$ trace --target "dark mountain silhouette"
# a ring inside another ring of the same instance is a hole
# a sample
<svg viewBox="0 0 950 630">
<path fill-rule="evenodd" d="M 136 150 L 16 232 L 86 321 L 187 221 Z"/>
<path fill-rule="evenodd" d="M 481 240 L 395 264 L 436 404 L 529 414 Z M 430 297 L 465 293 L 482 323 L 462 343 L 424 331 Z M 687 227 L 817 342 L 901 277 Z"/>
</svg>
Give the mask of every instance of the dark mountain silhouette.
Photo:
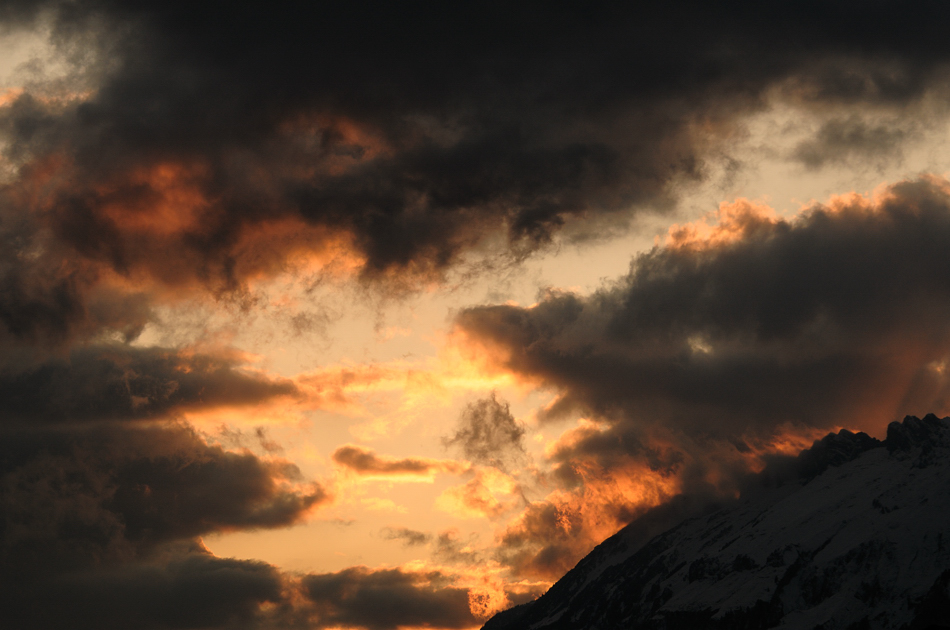
<svg viewBox="0 0 950 630">
<path fill-rule="evenodd" d="M 693 630 L 750 630 L 772 628 L 794 630 L 950 629 L 950 419 L 929 415 L 892 423 L 883 442 L 862 433 L 841 432 L 829 435 L 795 458 L 777 459 L 751 480 L 736 501 L 711 506 L 694 497 L 680 497 L 638 519 L 597 547 L 538 600 L 499 613 L 485 624 L 484 630 L 572 629 Z"/>
</svg>

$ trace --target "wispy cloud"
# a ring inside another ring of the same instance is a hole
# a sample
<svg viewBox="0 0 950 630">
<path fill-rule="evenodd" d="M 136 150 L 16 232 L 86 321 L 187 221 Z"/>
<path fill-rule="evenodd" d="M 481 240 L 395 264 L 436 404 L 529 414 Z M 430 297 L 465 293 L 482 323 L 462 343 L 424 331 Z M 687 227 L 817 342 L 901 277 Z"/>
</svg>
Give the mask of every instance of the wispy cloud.
<svg viewBox="0 0 950 630">
<path fill-rule="evenodd" d="M 426 458 L 398 458 L 378 455 L 373 451 L 357 445 L 344 445 L 337 448 L 332 455 L 333 461 L 346 470 L 364 478 L 418 481 L 432 481 L 436 473 L 443 472 L 458 474 L 468 468 L 465 464 L 451 460 L 442 460 Z"/>
</svg>

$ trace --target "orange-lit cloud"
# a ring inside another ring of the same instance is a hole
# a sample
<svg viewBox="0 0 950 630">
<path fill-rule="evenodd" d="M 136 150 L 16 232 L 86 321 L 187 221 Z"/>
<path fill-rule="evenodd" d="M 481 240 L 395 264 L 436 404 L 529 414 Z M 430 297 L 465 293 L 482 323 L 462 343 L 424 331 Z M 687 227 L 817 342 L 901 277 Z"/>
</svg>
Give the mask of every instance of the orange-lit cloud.
<svg viewBox="0 0 950 630">
<path fill-rule="evenodd" d="M 243 288 L 253 281 L 272 278 L 285 272 L 306 276 L 318 273 L 351 276 L 363 266 L 364 260 L 357 250 L 351 234 L 346 229 L 311 223 L 298 216 L 282 213 L 252 217 L 236 223 L 223 206 L 224 201 L 209 189 L 211 174 L 206 163 L 162 162 L 133 168 L 110 181 L 104 182 L 71 205 L 49 208 L 48 219 L 54 229 L 79 228 L 73 222 L 80 219 L 77 203 L 85 218 L 98 228 L 99 234 L 81 233 L 88 240 L 73 243 L 82 253 L 105 264 L 118 273 L 135 278 L 139 282 L 152 282 L 181 289 L 220 291 Z M 78 234 L 60 231 L 60 237 L 67 242 L 73 241 Z M 219 243 L 221 230 L 228 230 L 226 240 Z"/>
<path fill-rule="evenodd" d="M 671 498 L 682 490 L 682 481 L 674 471 L 654 470 L 633 458 L 629 458 L 606 465 L 581 457 L 573 457 L 560 465 L 569 468 L 569 479 L 558 480 L 564 487 L 553 490 L 544 499 L 531 502 L 500 531 L 497 555 L 516 576 L 550 579 L 559 577 L 602 540 L 614 533 L 635 517 Z M 577 439 L 566 435 L 567 440 Z"/>
<path fill-rule="evenodd" d="M 482 372 L 483 359 L 460 350 L 454 342 L 446 340 L 440 347 L 436 357 L 428 357 L 415 361 L 400 360 L 367 364 L 339 364 L 296 375 L 293 380 L 300 394 L 300 408 L 317 408 L 328 409 L 368 419 L 351 430 L 357 438 L 367 440 L 397 432 L 425 410 L 450 404 L 454 397 L 473 391 L 481 393 L 498 388 L 513 386 L 526 391 L 527 387 L 506 371 L 495 369 L 488 372 Z M 381 397 L 389 402 L 387 406 L 380 408 Z"/>
<path fill-rule="evenodd" d="M 294 174 L 299 177 L 313 177 L 322 172 L 337 177 L 344 175 L 373 160 L 391 157 L 395 149 L 387 141 L 382 133 L 352 118 L 336 114 L 307 113 L 285 120 L 280 126 L 278 132 L 282 136 L 303 154 L 313 154 L 315 148 L 321 148 L 320 159 L 295 162 Z"/>
<path fill-rule="evenodd" d="M 424 359 L 418 362 L 398 361 L 381 363 L 333 365 L 286 379 L 259 367 L 260 357 L 215 344 L 174 348 L 123 345 L 109 342 L 78 350 L 67 360 L 53 358 L 40 366 L 26 369 L 16 377 L 18 392 L 11 404 L 21 412 L 60 418 L 153 418 L 178 415 L 209 429 L 221 424 L 248 425 L 300 422 L 310 410 L 324 409 L 370 419 L 354 430 L 367 436 L 382 435 L 397 429 L 428 407 L 448 404 L 454 396 L 470 391 L 484 391 L 508 382 L 503 378 L 479 375 L 475 366 L 442 357 Z M 109 398 L 108 404 L 91 399 L 100 394 Z M 383 399 L 388 405 L 380 415 L 375 414 Z M 59 393 L 50 397 L 51 387 Z M 71 410 L 77 404 L 82 411 Z"/>
<path fill-rule="evenodd" d="M 0 107 L 8 106 L 23 94 L 23 88 L 10 87 L 12 88 L 6 88 L 0 91 Z"/>
<path fill-rule="evenodd" d="M 709 249 L 741 241 L 755 236 L 756 231 L 766 231 L 775 225 L 780 219 L 773 209 L 767 205 L 754 203 L 746 199 L 739 199 L 731 203 L 721 203 L 718 210 L 711 215 L 690 223 L 679 225 L 675 224 L 669 228 L 664 247 L 672 249 Z M 710 218 L 715 222 L 710 224 Z"/>
<path fill-rule="evenodd" d="M 524 499 L 521 488 L 515 479 L 497 469 L 480 467 L 475 469 L 475 476 L 463 485 L 448 488 L 437 498 L 435 504 L 436 508 L 460 518 L 484 518 L 495 519 L 521 505 Z"/>
</svg>

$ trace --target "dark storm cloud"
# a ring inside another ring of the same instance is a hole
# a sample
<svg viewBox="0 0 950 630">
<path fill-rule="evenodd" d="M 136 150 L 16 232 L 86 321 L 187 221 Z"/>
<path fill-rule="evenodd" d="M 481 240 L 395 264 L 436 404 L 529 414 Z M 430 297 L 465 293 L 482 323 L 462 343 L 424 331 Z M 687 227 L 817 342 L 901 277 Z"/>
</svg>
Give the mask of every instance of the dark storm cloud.
<svg viewBox="0 0 950 630">
<path fill-rule="evenodd" d="M 447 447 L 457 448 L 465 458 L 476 464 L 492 466 L 506 472 L 510 469 L 526 462 L 526 455 L 523 440 L 526 428 L 512 416 L 507 402 L 499 402 L 494 393 L 489 397 L 470 404 L 463 411 L 459 419 L 458 427 L 453 436 L 443 438 L 443 444 Z"/>
<path fill-rule="evenodd" d="M 721 231 L 693 241 L 688 228 L 671 233 L 672 242 L 635 258 L 629 274 L 588 298 L 570 293 L 549 293 L 535 307 L 497 306 L 471 308 L 459 314 L 456 324 L 472 338 L 501 351 L 503 367 L 557 389 L 561 395 L 545 416 L 552 419 L 573 409 L 605 419 L 608 424 L 564 439 L 553 457 L 562 464 L 591 458 L 610 468 L 631 457 L 659 471 L 679 469 L 677 451 L 696 466 L 740 465 L 745 454 L 792 427 L 850 426 L 875 431 L 906 413 L 932 409 L 939 412 L 950 406 L 947 365 L 950 354 L 950 198 L 945 180 L 927 179 L 896 184 L 871 201 L 845 196 L 832 207 L 817 206 L 789 221 L 756 210 L 744 202 L 720 212 Z M 729 453 L 717 465 L 709 455 Z M 656 450 L 663 443 L 673 451 Z"/>
<path fill-rule="evenodd" d="M 468 590 L 454 586 L 451 577 L 438 572 L 413 572 L 396 569 L 371 570 L 364 567 L 355 567 L 335 573 L 308 575 L 302 579 L 303 592 L 315 607 L 319 621 L 317 627 L 345 626 L 363 628 L 367 630 L 392 630 L 405 626 L 423 626 L 437 628 L 466 628 L 479 623 L 470 610 Z"/>
<path fill-rule="evenodd" d="M 4 402 L 3 421 L 39 421 L 50 422 L 95 421 L 156 418 L 185 410 L 254 404 L 278 397 L 295 395 L 296 389 L 291 381 L 268 378 L 241 370 L 236 360 L 227 356 L 183 352 L 160 348 L 136 348 L 118 344 L 85 347 L 74 350 L 68 358 L 53 358 L 22 371 L 14 371 L 12 367 L 0 372 L 0 397 Z"/>
<path fill-rule="evenodd" d="M 159 426 L 111 426 L 91 428 L 4 428 L 0 442 L 0 581 L 6 594 L 0 607 L 12 627 L 80 627 L 84 628 L 167 627 L 222 627 L 248 619 L 262 601 L 280 601 L 280 582 L 274 569 L 260 563 L 216 559 L 192 539 L 209 533 L 282 527 L 299 522 L 306 513 L 329 498 L 317 484 L 306 484 L 294 464 L 281 460 L 262 460 L 249 453 L 235 453 L 210 445 L 188 427 L 166 424 Z"/>
<path fill-rule="evenodd" d="M 128 340 L 137 337 L 152 316 L 148 294 L 132 290 L 120 290 L 99 285 L 100 273 L 76 258 L 70 258 L 41 226 L 36 224 L 36 217 L 16 199 L 10 199 L 0 187 L 0 276 L 0 348 L 9 348 L 16 345 L 47 346 L 65 345 L 77 337 L 90 336 L 105 330 L 114 332 Z"/>
<path fill-rule="evenodd" d="M 0 454 L 4 484 L 3 496 L 8 553 L 47 554 L 62 561 L 75 553 L 99 555 L 221 531 L 289 526 L 301 519 L 309 509 L 327 500 L 327 494 L 316 484 L 305 485 L 297 467 L 284 460 L 263 460 L 248 452 L 236 453 L 208 444 L 188 426 L 166 425 L 143 427 L 101 427 L 90 429 L 5 429 Z"/>
<path fill-rule="evenodd" d="M 0 114 L 7 156 L 23 168 L 4 192 L 7 205 L 31 208 L 56 238 L 57 251 L 168 284 L 198 283 L 219 291 L 240 288 L 248 276 L 282 270 L 289 250 L 316 250 L 341 237 L 362 257 L 362 273 L 371 278 L 395 272 L 438 276 L 486 233 L 507 229 L 513 253 L 528 252 L 567 224 L 607 216 L 623 224 L 630 209 L 667 206 L 675 195 L 673 183 L 703 177 L 705 150 L 743 115 L 761 108 L 766 91 L 776 87 L 798 104 L 901 107 L 939 83 L 950 48 L 941 28 L 950 11 L 940 4 L 790 3 L 731 3 L 728 9 L 694 1 L 649 7 L 589 4 L 581 8 L 551 3 L 452 5 L 425 2 L 391 7 L 290 3 L 277 7 L 160 2 L 15 3 L 5 8 L 9 24 L 25 23 L 51 6 L 52 40 L 93 92 L 84 102 L 44 97 L 41 79 Z M 60 307 L 82 309 L 73 297 Z"/>
<path fill-rule="evenodd" d="M 43 586 L 43 600 L 19 599 L 4 620 L 12 627 L 37 627 L 106 630 L 131 628 L 235 628 L 260 627 L 263 616 L 259 608 L 263 603 L 288 605 L 282 592 L 283 578 L 274 567 L 260 562 L 216 558 L 208 554 L 195 553 L 163 563 L 125 565 L 104 570 L 93 569 L 60 576 Z M 21 590 L 14 585 L 14 592 Z"/>
</svg>

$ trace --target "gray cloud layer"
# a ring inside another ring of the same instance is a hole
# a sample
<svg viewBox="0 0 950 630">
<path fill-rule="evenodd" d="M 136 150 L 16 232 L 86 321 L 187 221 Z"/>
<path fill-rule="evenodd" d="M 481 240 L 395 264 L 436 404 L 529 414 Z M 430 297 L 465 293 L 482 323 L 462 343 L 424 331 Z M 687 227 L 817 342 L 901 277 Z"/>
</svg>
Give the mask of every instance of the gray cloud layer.
<svg viewBox="0 0 950 630">
<path fill-rule="evenodd" d="M 922 180 L 894 185 L 876 205 L 853 200 L 837 212 L 817 205 L 799 219 L 769 221 L 752 215 L 744 220 L 744 237 L 730 245 L 657 248 L 636 258 L 629 274 L 610 287 L 586 298 L 570 293 L 551 293 L 535 307 L 495 306 L 470 308 L 460 314 L 456 322 L 464 331 L 508 350 L 507 368 L 542 380 L 564 393 L 552 414 L 575 405 L 635 427 L 659 424 L 671 429 L 718 436 L 769 431 L 784 421 L 825 428 L 839 422 L 874 427 L 919 407 L 939 409 L 947 405 L 947 383 L 941 361 L 950 356 L 950 261 L 945 254 L 950 243 L 950 201 L 943 181 Z"/>
</svg>

